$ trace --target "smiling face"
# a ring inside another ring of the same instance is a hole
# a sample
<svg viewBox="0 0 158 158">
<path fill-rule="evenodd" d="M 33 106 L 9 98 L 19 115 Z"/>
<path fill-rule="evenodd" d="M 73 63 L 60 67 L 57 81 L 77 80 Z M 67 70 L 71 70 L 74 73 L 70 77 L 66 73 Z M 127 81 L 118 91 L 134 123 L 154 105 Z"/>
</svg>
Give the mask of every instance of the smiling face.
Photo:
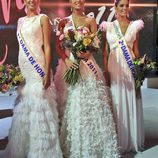
<svg viewBox="0 0 158 158">
<path fill-rule="evenodd" d="M 119 0 L 119 2 L 117 3 L 115 3 L 115 8 L 117 15 L 117 16 L 126 17 L 127 17 L 127 16 L 129 13 L 129 0 Z"/>
<path fill-rule="evenodd" d="M 70 0 L 71 6 L 73 9 L 79 10 L 83 10 L 85 2 L 85 0 Z"/>
<path fill-rule="evenodd" d="M 39 6 L 40 2 L 40 0 L 24 0 L 25 4 L 26 5 L 28 10 L 32 11 L 36 11 Z"/>
</svg>

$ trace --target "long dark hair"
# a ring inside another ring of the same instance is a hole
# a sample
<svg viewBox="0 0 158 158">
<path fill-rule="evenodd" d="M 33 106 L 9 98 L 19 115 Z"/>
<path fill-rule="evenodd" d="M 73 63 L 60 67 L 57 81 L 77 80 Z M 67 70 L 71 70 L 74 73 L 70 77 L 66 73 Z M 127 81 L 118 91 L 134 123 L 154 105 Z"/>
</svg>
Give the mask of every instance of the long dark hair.
<svg viewBox="0 0 158 158">
<path fill-rule="evenodd" d="M 117 8 L 118 3 L 122 0 L 114 0 L 115 5 Z M 128 1 L 129 3 L 129 0 Z"/>
</svg>

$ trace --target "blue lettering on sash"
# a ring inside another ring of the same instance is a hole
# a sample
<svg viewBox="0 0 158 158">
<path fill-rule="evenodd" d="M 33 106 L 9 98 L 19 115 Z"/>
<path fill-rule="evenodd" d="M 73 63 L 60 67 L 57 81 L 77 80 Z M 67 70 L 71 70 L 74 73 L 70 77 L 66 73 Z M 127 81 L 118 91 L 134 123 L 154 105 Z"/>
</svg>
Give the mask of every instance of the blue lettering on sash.
<svg viewBox="0 0 158 158">
<path fill-rule="evenodd" d="M 134 68 L 133 62 L 130 60 L 127 62 L 130 68 Z"/>
<path fill-rule="evenodd" d="M 27 57 L 28 57 L 30 53 L 29 54 L 28 50 L 23 42 L 22 38 L 20 41 L 20 44 L 23 50 Z"/>
<path fill-rule="evenodd" d="M 128 51 L 126 45 L 125 46 L 122 39 L 121 41 L 119 41 L 120 46 L 124 56 L 129 68 L 130 68 L 131 71 L 133 75 L 134 79 L 136 79 L 135 70 L 134 65 L 131 59 Z"/>
<path fill-rule="evenodd" d="M 28 58 L 30 59 L 29 60 L 32 65 L 34 65 L 36 62 L 32 56 Z"/>
<path fill-rule="evenodd" d="M 23 44 L 23 42 L 24 41 L 20 40 L 20 44 Z"/>
<path fill-rule="evenodd" d="M 40 75 L 43 79 L 45 75 L 45 73 L 43 71 L 40 73 Z"/>
<path fill-rule="evenodd" d="M 135 80 L 136 80 L 137 77 L 136 76 L 135 69 L 132 59 L 131 59 L 129 54 L 130 54 L 128 51 L 128 50 L 125 44 L 124 45 L 124 40 L 122 39 L 123 37 L 118 27 L 116 26 L 118 25 L 113 24 L 115 25 L 113 25 L 118 38 L 120 41 L 118 41 L 118 42 L 120 46 L 124 56 L 129 68 L 130 68 L 131 72 L 132 73 Z"/>
<path fill-rule="evenodd" d="M 38 64 L 37 63 L 34 67 L 38 74 L 43 78 L 45 75 L 45 74 Z"/>
<path fill-rule="evenodd" d="M 17 35 L 19 40 L 19 44 L 21 45 L 23 51 L 27 57 L 30 63 L 33 65 L 36 63 L 35 58 L 34 60 L 33 56 L 30 56 L 29 58 L 30 53 L 27 48 L 24 42 L 20 36 L 19 33 Z M 42 67 L 41 69 L 40 67 L 37 63 L 34 67 L 37 72 L 38 73 L 40 77 L 44 78 L 45 74 L 43 70 L 42 71 Z"/>
<path fill-rule="evenodd" d="M 122 40 L 118 42 L 120 43 L 119 44 L 123 45 L 123 40 Z"/>
<path fill-rule="evenodd" d="M 125 50 L 127 49 L 123 50 L 123 53 L 125 57 L 126 61 L 130 60 L 130 57 L 127 50 Z"/>
</svg>

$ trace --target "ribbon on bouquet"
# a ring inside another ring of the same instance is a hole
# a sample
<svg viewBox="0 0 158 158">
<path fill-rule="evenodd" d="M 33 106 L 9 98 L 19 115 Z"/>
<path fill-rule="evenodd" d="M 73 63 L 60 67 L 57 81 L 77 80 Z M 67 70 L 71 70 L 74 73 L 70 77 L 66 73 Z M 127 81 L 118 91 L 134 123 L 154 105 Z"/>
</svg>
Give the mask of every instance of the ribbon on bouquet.
<svg viewBox="0 0 158 158">
<path fill-rule="evenodd" d="M 123 54 L 123 55 L 128 66 L 131 71 L 132 74 L 135 80 L 136 80 L 137 76 L 136 77 L 135 67 L 133 63 L 132 56 L 131 58 L 130 52 L 128 48 L 127 44 L 123 35 L 122 34 L 120 29 L 118 25 L 117 27 L 116 20 L 113 24 L 116 35 L 118 40 L 117 40 L 118 42 L 118 46 Z"/>
<path fill-rule="evenodd" d="M 42 69 L 39 63 L 38 64 L 34 56 L 33 55 L 33 54 L 27 44 L 21 32 L 22 31 L 18 31 L 17 33 L 17 37 L 19 44 L 22 49 L 24 54 L 29 62 L 32 66 L 34 70 L 38 73 L 39 77 L 42 77 L 40 78 L 44 79 L 45 73 Z"/>
</svg>

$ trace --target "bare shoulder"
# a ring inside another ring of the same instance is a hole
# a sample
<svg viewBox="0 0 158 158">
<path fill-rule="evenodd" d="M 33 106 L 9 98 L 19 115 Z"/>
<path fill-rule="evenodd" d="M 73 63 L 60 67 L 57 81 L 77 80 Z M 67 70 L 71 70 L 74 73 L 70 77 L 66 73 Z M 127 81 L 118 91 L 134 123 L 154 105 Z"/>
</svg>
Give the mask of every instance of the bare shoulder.
<svg viewBox="0 0 158 158">
<path fill-rule="evenodd" d="M 88 23 L 91 25 L 96 24 L 96 19 L 91 17 L 86 17 L 87 24 Z"/>
<path fill-rule="evenodd" d="M 25 20 L 26 16 L 24 17 L 20 17 L 17 21 L 17 27 L 19 27 Z"/>
<path fill-rule="evenodd" d="M 86 23 L 91 32 L 94 33 L 97 31 L 97 26 L 95 18 L 89 17 L 86 18 Z"/>
<path fill-rule="evenodd" d="M 48 16 L 44 14 L 42 14 L 41 17 L 41 23 L 42 25 L 46 23 L 50 23 L 50 20 Z"/>
</svg>

